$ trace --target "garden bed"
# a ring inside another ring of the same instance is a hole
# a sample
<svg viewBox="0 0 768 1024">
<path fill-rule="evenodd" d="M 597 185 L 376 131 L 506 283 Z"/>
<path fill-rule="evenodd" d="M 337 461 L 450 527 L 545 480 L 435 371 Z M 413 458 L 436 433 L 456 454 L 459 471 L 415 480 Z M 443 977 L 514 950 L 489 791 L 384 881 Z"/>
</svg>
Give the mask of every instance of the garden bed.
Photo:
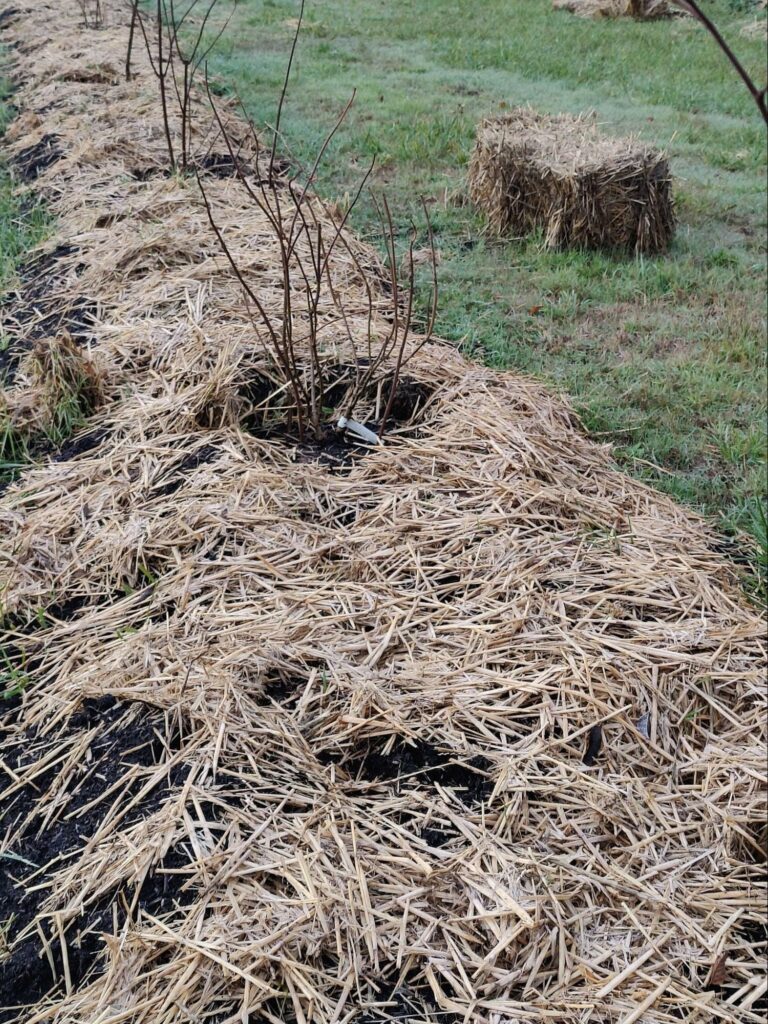
<svg viewBox="0 0 768 1024">
<path fill-rule="evenodd" d="M 120 75 L 127 33 L 119 4 L 106 3 L 107 27 L 84 32 L 75 13 L 20 0 L 3 38 L 15 42 L 19 107 L 37 114 L 11 134 L 11 157 L 57 133 L 63 154 L 31 183 L 56 215 L 62 279 L 98 305 L 81 345 L 101 380 L 102 397 L 65 457 L 27 468 L 0 498 L 0 579 L 6 640 L 1 871 L 19 921 L 7 927 L 0 960 L 4 999 L 35 1000 L 18 1021 L 184 1024 L 192 1019 L 308 1022 L 582 1020 L 586 1011 L 616 1021 L 643 1012 L 647 1021 L 760 1021 L 765 987 L 765 629 L 704 521 L 616 470 L 608 449 L 586 438 L 567 405 L 531 380 L 478 367 L 439 341 L 423 346 L 408 364 L 400 412 L 384 440 L 342 466 L 304 455 L 286 424 L 267 434 L 253 418 L 272 370 L 242 299 L 240 285 L 213 238 L 194 177 L 134 173 L 164 164 L 154 80 L 138 55 L 131 83 Z M 234 179 L 211 168 L 205 180 L 209 202 L 241 269 L 276 315 L 284 297 L 273 235 Z M 346 296 L 352 332 L 364 339 L 370 302 L 356 266 L 339 257 L 329 271 Z M 321 309 L 330 366 L 356 365 L 330 305 Z M 391 299 L 384 287 L 373 295 L 374 332 L 386 333 Z M 376 257 L 351 236 L 360 264 Z M 19 856 L 43 872 L 37 889 Z"/>
</svg>

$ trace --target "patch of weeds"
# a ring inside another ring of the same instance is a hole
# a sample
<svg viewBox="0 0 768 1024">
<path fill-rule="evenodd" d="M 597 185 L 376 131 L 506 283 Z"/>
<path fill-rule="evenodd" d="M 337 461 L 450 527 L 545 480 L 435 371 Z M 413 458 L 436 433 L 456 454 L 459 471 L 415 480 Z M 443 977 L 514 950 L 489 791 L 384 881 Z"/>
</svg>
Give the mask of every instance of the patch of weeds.
<svg viewBox="0 0 768 1024">
<path fill-rule="evenodd" d="M 97 409 L 102 397 L 101 380 L 97 371 L 67 332 L 54 338 L 40 340 L 31 353 L 29 368 L 32 403 L 22 403 L 13 414 L 9 405 L 0 411 L 0 482 L 12 480 L 27 463 L 60 447 L 86 420 Z"/>
<path fill-rule="evenodd" d="M 29 447 L 26 437 L 14 428 L 6 412 L 0 408 L 0 487 L 15 478 L 19 471 L 30 462 Z"/>
<path fill-rule="evenodd" d="M 21 668 L 12 664 L 5 654 L 3 656 L 5 664 L 0 670 L 0 701 L 10 701 L 21 696 L 29 682 L 29 678 L 26 672 Z"/>
<path fill-rule="evenodd" d="M 49 221 L 44 208 L 37 202 L 19 194 L 12 181 L 7 166 L 0 161 L 0 297 L 11 286 L 17 268 L 24 254 L 33 246 L 41 241 L 47 232 Z M 1 139 L 14 113 L 10 101 L 10 82 L 0 76 L 0 137 Z M 0 357 L 0 370 L 3 361 Z"/>
<path fill-rule="evenodd" d="M 12 285 L 18 267 L 27 251 L 42 240 L 48 229 L 48 217 L 40 204 L 18 194 L 6 165 L 0 162 L 0 300 Z M 28 439 L 14 428 L 7 411 L 0 399 L 0 490 L 30 459 Z M 0 328 L 0 395 L 9 368 L 16 362 L 16 355 L 7 332 Z M 10 85 L 6 79 L 0 78 L 0 139 L 13 115 L 13 109 L 10 102 Z"/>
</svg>

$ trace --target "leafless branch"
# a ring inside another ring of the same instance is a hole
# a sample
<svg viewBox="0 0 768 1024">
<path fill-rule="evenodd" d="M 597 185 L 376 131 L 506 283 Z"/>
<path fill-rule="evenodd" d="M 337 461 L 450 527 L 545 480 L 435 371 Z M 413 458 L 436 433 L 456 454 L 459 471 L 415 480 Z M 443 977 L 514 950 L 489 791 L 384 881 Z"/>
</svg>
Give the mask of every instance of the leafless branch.
<svg viewBox="0 0 768 1024">
<path fill-rule="evenodd" d="M 701 8 L 696 0 L 674 0 L 678 7 L 684 10 L 700 22 L 708 31 L 734 68 L 740 77 L 755 102 L 768 126 L 767 87 L 759 88 L 723 37 L 718 28 L 709 17 Z"/>
</svg>

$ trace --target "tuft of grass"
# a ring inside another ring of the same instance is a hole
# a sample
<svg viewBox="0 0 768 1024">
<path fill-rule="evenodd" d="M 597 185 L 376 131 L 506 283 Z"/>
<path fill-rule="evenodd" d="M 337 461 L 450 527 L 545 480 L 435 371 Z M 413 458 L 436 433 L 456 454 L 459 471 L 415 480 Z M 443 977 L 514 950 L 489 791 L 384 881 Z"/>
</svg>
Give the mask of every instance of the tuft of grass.
<svg viewBox="0 0 768 1024">
<path fill-rule="evenodd" d="M 420 196 L 427 197 L 440 256 L 441 300 L 437 331 L 495 366 L 532 373 L 570 395 L 590 432 L 613 443 L 620 465 L 713 519 L 725 533 L 749 533 L 757 542 L 765 492 L 765 135 L 753 102 L 701 26 L 686 18 L 655 22 L 579 20 L 541 0 L 491 0 L 471 6 L 454 0 L 392 1 L 308 0 L 307 20 L 283 117 L 282 132 L 296 162 L 306 163 L 336 113 L 357 88 L 356 103 L 329 151 L 318 187 L 328 198 L 349 197 L 370 159 L 375 155 L 374 187 L 387 189 L 403 240 L 418 217 Z M 464 201 L 464 172 L 481 117 L 527 102 L 546 112 L 595 110 L 606 132 L 633 134 L 670 152 L 680 225 L 670 253 L 651 259 L 582 252 L 545 252 L 537 239 L 493 241 L 484 235 L 482 221 Z M 223 84 L 238 92 L 258 125 L 272 123 L 297 9 L 296 0 L 242 0 L 228 39 L 210 63 Z M 712 0 L 708 7 L 757 80 L 764 74 L 764 44 L 739 36 L 745 13 L 733 0 Z M 352 214 L 352 226 L 375 242 L 381 237 L 374 202 L 364 199 Z"/>
<path fill-rule="evenodd" d="M 15 189 L 7 166 L 0 159 L 0 303 L 15 283 L 17 269 L 26 252 L 44 238 L 48 224 L 48 219 L 43 208 L 37 203 L 25 201 Z M 28 463 L 30 456 L 26 438 L 14 429 L 0 402 L 0 485 L 12 478 Z M 0 78 L 0 142 L 14 113 L 11 101 L 10 85 L 7 80 Z M 2 363 L 2 356 L 8 346 L 8 339 L 4 337 L 0 325 L 0 367 Z M 0 375 L 0 398 L 3 379 Z"/>
<path fill-rule="evenodd" d="M 12 480 L 22 468 L 43 452 L 59 446 L 86 422 L 87 417 L 97 408 L 102 398 L 101 379 L 93 364 L 83 356 L 79 348 L 65 333 L 58 337 L 39 341 L 32 352 L 29 366 L 34 385 L 37 405 L 35 419 L 15 423 L 0 401 L 0 473 L 8 480 Z"/>
<path fill-rule="evenodd" d="M 19 696 L 23 693 L 29 682 L 29 677 L 23 666 L 18 664 L 6 652 L 2 650 L 2 661 L 0 661 L 0 701 L 10 700 Z"/>
<path fill-rule="evenodd" d="M 29 448 L 26 437 L 14 427 L 6 413 L 0 408 L 0 486 L 4 483 L 14 479 L 20 470 L 30 462 Z"/>
<path fill-rule="evenodd" d="M 38 203 L 24 198 L 15 190 L 7 165 L 0 160 L 0 300 L 13 285 L 17 268 L 25 253 L 44 238 L 48 228 L 49 220 L 44 208 Z M 0 76 L 0 143 L 15 110 L 11 103 L 11 91 L 9 82 Z M 7 346 L 0 332 L 0 353 Z M 0 68 L 3 54 L 0 50 Z"/>
</svg>

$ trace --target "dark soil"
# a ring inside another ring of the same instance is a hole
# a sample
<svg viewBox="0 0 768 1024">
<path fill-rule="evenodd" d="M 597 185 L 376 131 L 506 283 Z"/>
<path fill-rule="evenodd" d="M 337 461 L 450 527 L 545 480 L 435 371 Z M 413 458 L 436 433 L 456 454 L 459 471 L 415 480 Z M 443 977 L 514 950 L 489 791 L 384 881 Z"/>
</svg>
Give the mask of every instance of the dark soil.
<svg viewBox="0 0 768 1024">
<path fill-rule="evenodd" d="M 424 740 L 409 742 L 400 739 L 390 749 L 387 736 L 369 742 L 361 752 L 347 759 L 340 758 L 327 750 L 320 759 L 326 763 L 340 763 L 347 773 L 356 781 L 393 783 L 396 790 L 411 785 L 437 784 L 446 789 L 452 790 L 469 806 L 483 803 L 493 790 L 493 783 L 487 774 L 492 764 L 485 758 L 478 755 L 460 764 L 453 753 L 441 750 Z"/>
<path fill-rule="evenodd" d="M 80 70 L 69 71 L 61 76 L 60 80 L 66 82 L 71 82 L 84 84 L 117 85 L 120 79 L 103 67 L 101 68 L 84 68 Z"/>
<path fill-rule="evenodd" d="M 65 272 L 61 262 L 68 257 L 75 255 L 78 251 L 77 247 L 69 244 L 60 244 L 50 251 L 37 256 L 25 263 L 20 270 L 20 278 L 22 282 L 24 298 L 29 301 L 44 298 L 63 277 Z"/>
<path fill-rule="evenodd" d="M 297 700 L 306 684 L 303 680 L 290 677 L 278 672 L 264 683 L 263 692 L 266 703 L 275 702 L 285 706 Z"/>
<path fill-rule="evenodd" d="M 193 452 L 183 456 L 168 472 L 166 482 L 157 485 L 152 492 L 152 497 L 169 496 L 179 490 L 186 480 L 189 473 L 201 465 L 211 462 L 220 454 L 220 449 L 214 445 L 205 444 Z"/>
<path fill-rule="evenodd" d="M 61 814 L 39 831 L 37 820 L 47 807 L 41 797 L 56 780 L 57 768 L 48 769 L 27 786 L 5 797 L 13 779 L 5 772 L 0 780 L 0 835 L 11 834 L 14 838 L 6 854 L 0 857 L 0 905 L 10 951 L 0 958 L 0 1023 L 14 1020 L 17 1014 L 8 1007 L 37 1000 L 60 983 L 62 976 L 61 948 L 57 939 L 50 943 L 57 975 L 53 974 L 47 957 L 41 954 L 41 943 L 37 931 L 18 941 L 25 928 L 33 922 L 46 892 L 25 890 L 24 882 L 33 875 L 35 886 L 46 881 L 65 858 L 76 853 L 97 829 L 115 798 L 113 793 L 102 805 L 98 799 L 121 778 L 129 765 L 152 767 L 165 759 L 163 715 L 143 704 L 118 702 L 107 696 L 100 699 L 86 699 L 70 719 L 62 740 L 96 729 L 81 767 L 66 783 L 70 798 Z M 131 890 L 122 901 L 115 892 L 67 926 L 67 954 L 72 984 L 77 987 L 88 973 L 98 969 L 104 933 L 113 933 L 113 906 L 118 906 L 120 921 L 125 920 L 125 908 L 134 894 Z M 190 899 L 192 895 L 181 892 L 184 876 L 165 872 L 187 866 L 190 860 L 181 849 L 173 849 L 143 884 L 137 906 L 154 914 L 171 911 L 175 905 Z M 19 772 L 37 760 L 43 739 L 30 732 L 20 738 L 10 732 L 14 708 L 0 707 L 0 735 L 4 761 L 12 771 Z M 178 767 L 132 811 L 121 827 L 127 827 L 156 810 L 171 791 L 182 784 L 186 769 Z M 137 793 L 140 783 L 126 786 L 119 796 L 124 805 Z M 179 744 L 173 734 L 165 738 L 171 749 Z M 78 817 L 70 817 L 75 811 L 94 803 Z"/>
<path fill-rule="evenodd" d="M 322 441 L 308 440 L 297 444 L 295 450 L 295 461 L 299 463 L 316 463 L 336 472 L 343 471 L 352 467 L 371 451 L 371 446 L 347 440 L 345 436 L 338 434 L 334 431 L 329 431 L 325 436 Z M 275 433 L 275 437 L 281 436 Z"/>
<path fill-rule="evenodd" d="M 79 295 L 68 302 L 60 303 L 55 300 L 36 300 L 28 302 L 22 293 L 20 304 L 13 310 L 15 323 L 23 333 L 25 343 L 28 348 L 32 341 L 42 338 L 55 336 L 63 330 L 68 331 L 74 341 L 83 344 L 88 337 L 96 317 L 96 304 L 91 300 Z"/>
<path fill-rule="evenodd" d="M 394 990 L 390 987 L 389 991 L 382 995 L 381 1001 L 388 1004 L 380 1009 L 369 1011 L 354 1020 L 354 1024 L 386 1024 L 390 1021 L 400 1021 L 412 1024 L 460 1024 L 465 1017 L 440 1010 L 430 991 L 424 990 L 418 993 L 410 991 L 406 988 Z"/>
<path fill-rule="evenodd" d="M 109 431 L 105 427 L 86 431 L 63 444 L 52 457 L 52 462 L 63 462 L 71 460 L 80 455 L 85 454 L 98 448 L 109 435 Z"/>
<path fill-rule="evenodd" d="M 10 7 L 0 11 L 0 29 L 4 28 L 12 22 L 15 18 L 21 14 L 20 10 L 16 8 Z"/>
<path fill-rule="evenodd" d="M 408 377 L 402 377 L 398 382 L 397 390 L 390 411 L 391 423 L 398 425 L 408 423 L 416 419 L 435 390 L 433 386 L 420 382 Z M 391 376 L 384 381 L 384 393 L 387 394 L 391 384 Z"/>
<path fill-rule="evenodd" d="M 371 1001 L 382 1004 L 380 1008 L 361 1012 L 350 1018 L 350 1024 L 386 1024 L 391 1021 L 409 1022 L 409 1024 L 460 1024 L 465 1017 L 440 1010 L 430 990 L 411 988 L 407 982 L 400 988 L 396 988 L 392 982 L 383 982 L 377 985 L 380 994 L 371 996 Z M 290 1001 L 286 999 L 272 999 L 265 1004 L 264 1010 L 275 1018 L 285 1021 L 285 1024 L 297 1024 L 297 1019 L 292 1009 Z M 264 1024 L 269 1018 L 263 1013 L 249 1015 L 248 1024 Z"/>
<path fill-rule="evenodd" d="M 37 143 L 21 151 L 12 162 L 12 166 L 15 176 L 23 182 L 28 183 L 37 179 L 39 175 L 49 168 L 63 156 L 63 152 L 59 144 L 59 136 L 50 133 L 44 135 Z"/>
<path fill-rule="evenodd" d="M 255 371 L 239 387 L 238 394 L 253 411 L 246 413 L 241 422 L 242 428 L 256 437 L 294 446 L 294 461 L 304 463 L 317 463 L 335 472 L 344 472 L 374 450 L 372 446 L 358 439 L 350 431 L 340 432 L 335 428 L 335 420 L 326 424 L 322 438 L 307 436 L 306 430 L 304 439 L 298 438 L 295 424 L 289 424 L 281 417 L 279 409 L 267 407 L 267 402 L 275 387 L 274 382 Z M 434 391 L 432 387 L 405 376 L 400 379 L 387 421 L 385 433 L 397 430 L 398 436 L 418 437 L 420 415 Z M 354 381 L 355 371 L 353 366 L 341 364 L 325 368 L 323 407 L 336 409 L 342 407 L 346 393 Z M 375 399 L 376 385 L 371 388 L 371 394 L 361 396 L 360 406 L 370 406 Z M 377 435 L 381 430 L 381 421 L 369 420 L 362 424 Z M 391 377 L 383 380 L 382 393 L 386 405 Z"/>
<path fill-rule="evenodd" d="M 59 245 L 54 249 L 27 262 L 19 271 L 20 285 L 12 301 L 6 302 L 0 326 L 11 342 L 0 354 L 0 383 L 6 387 L 13 385 L 19 360 L 32 346 L 37 339 L 53 336 L 66 329 L 76 343 L 83 344 L 88 340 L 96 315 L 96 304 L 87 297 L 79 296 L 63 301 L 56 295 L 57 286 L 62 283 L 67 271 L 63 261 L 78 251 L 76 247 L 69 245 Z M 75 265 L 75 272 L 81 269 Z"/>
<path fill-rule="evenodd" d="M 152 166 L 131 169 L 128 173 L 137 181 L 146 182 L 159 177 L 170 178 L 172 173 L 168 167 Z"/>
<path fill-rule="evenodd" d="M 225 179 L 238 176 L 238 168 L 242 174 L 251 174 L 251 168 L 243 161 L 236 162 L 229 153 L 222 153 L 212 152 L 195 162 L 197 170 L 204 172 L 208 176 Z"/>
<path fill-rule="evenodd" d="M 246 161 L 240 160 L 236 161 L 229 153 L 213 152 L 190 162 L 190 172 L 199 172 L 202 176 L 226 179 L 238 176 L 238 168 L 243 175 L 252 175 L 253 169 Z M 171 170 L 168 166 L 153 165 L 151 166 L 132 168 L 129 173 L 137 181 L 146 182 L 156 178 L 167 178 L 171 176 Z"/>
<path fill-rule="evenodd" d="M 9 343 L 6 348 L 0 350 L 0 386 L 10 386 L 15 378 L 17 364 L 22 354 L 30 346 L 22 346 L 18 344 Z"/>
</svg>

